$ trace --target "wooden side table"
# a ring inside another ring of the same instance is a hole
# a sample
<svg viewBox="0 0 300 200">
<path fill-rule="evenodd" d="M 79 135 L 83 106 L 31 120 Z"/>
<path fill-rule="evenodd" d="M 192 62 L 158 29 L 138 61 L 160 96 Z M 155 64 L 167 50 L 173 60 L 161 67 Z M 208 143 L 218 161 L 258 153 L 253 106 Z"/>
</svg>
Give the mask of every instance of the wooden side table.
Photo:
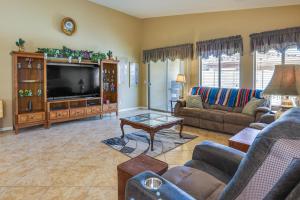
<svg viewBox="0 0 300 200">
<path fill-rule="evenodd" d="M 261 130 L 250 128 L 245 128 L 235 135 L 229 139 L 229 146 L 235 149 L 245 152 L 247 152 L 249 148 L 255 139 L 258 134 L 259 134 Z"/>
<path fill-rule="evenodd" d="M 159 175 L 160 175 L 164 174 L 167 170 L 168 168 L 168 164 L 164 162 L 148 156 L 143 154 L 140 155 L 121 164 L 117 166 L 118 178 L 118 200 L 124 200 L 125 198 L 125 190 L 127 181 L 132 177 L 138 174 L 147 170 L 149 170 Z"/>
</svg>

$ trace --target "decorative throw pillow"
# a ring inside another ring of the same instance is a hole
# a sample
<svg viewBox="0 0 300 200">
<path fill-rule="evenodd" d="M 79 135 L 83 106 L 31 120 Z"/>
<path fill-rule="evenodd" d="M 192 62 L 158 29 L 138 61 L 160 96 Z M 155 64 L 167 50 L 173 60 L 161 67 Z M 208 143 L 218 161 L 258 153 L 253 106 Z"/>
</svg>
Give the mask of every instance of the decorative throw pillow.
<svg viewBox="0 0 300 200">
<path fill-rule="evenodd" d="M 256 108 L 260 106 L 264 103 L 264 99 L 262 99 L 252 98 L 244 107 L 242 111 L 242 113 L 250 115 L 254 115 L 255 113 Z"/>
<path fill-rule="evenodd" d="M 202 99 L 200 95 L 191 95 L 187 97 L 186 103 L 186 107 L 191 108 L 203 108 Z"/>
</svg>

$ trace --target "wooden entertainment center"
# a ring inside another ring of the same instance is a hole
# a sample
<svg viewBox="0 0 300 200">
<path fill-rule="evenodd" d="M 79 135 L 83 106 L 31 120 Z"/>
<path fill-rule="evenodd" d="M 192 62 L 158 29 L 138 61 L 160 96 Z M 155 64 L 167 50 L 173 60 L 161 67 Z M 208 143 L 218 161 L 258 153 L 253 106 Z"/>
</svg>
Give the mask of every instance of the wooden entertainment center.
<svg viewBox="0 0 300 200">
<path fill-rule="evenodd" d="M 102 60 L 99 64 L 88 61 L 81 62 L 81 64 L 90 65 L 98 65 L 99 69 L 99 81 L 100 85 L 99 92 L 100 96 L 98 97 L 75 98 L 57 99 L 48 99 L 47 94 L 47 63 L 68 63 L 66 59 L 51 59 L 47 60 L 44 58 L 44 54 L 39 53 L 17 52 L 12 52 L 13 62 L 13 107 L 14 127 L 16 134 L 18 133 L 20 128 L 24 128 L 38 125 L 42 125 L 49 128 L 54 123 L 79 119 L 96 116 L 102 117 L 103 114 L 115 112 L 118 116 L 118 92 L 117 83 L 118 61 L 114 60 Z M 77 60 L 73 60 L 74 64 L 79 62 Z M 110 90 L 110 85 L 115 86 Z"/>
</svg>

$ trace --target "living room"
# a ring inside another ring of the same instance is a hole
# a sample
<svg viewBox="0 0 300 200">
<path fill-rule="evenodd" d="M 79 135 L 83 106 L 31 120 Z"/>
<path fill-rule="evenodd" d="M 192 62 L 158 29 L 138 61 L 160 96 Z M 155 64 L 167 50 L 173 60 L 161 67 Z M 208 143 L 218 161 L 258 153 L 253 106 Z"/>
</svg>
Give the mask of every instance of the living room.
<svg viewBox="0 0 300 200">
<path fill-rule="evenodd" d="M 300 123 L 299 99 L 300 91 L 300 4 L 299 0 L 247 1 L 226 0 L 197 2 L 190 0 L 186 1 L 96 0 L 42 0 L 2 0 L 1 5 L 0 86 L 0 199 L 300 199 L 299 157 Z"/>
</svg>

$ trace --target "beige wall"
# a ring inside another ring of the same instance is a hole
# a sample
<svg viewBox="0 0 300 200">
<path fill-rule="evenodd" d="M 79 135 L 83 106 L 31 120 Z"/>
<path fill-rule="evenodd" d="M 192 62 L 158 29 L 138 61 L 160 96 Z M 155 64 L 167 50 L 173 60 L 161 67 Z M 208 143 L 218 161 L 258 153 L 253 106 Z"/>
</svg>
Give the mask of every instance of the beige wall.
<svg viewBox="0 0 300 200">
<path fill-rule="evenodd" d="M 85 0 L 0 0 L 1 5 L 0 10 L 0 98 L 5 101 L 5 118 L 0 121 L 0 127 L 12 127 L 12 87 L 11 60 L 10 51 L 16 50 L 15 40 L 20 37 L 26 40 L 26 50 L 34 51 L 39 47 L 59 48 L 63 45 L 76 49 L 87 49 L 105 51 L 111 50 L 120 58 L 127 58 L 131 61 L 140 62 L 141 49 L 148 49 L 190 42 L 195 43 L 196 41 L 241 34 L 244 41 L 244 55 L 241 60 L 241 87 L 252 87 L 253 74 L 252 63 L 252 57 L 249 52 L 249 34 L 257 32 L 300 25 L 300 6 L 295 6 L 259 9 L 198 14 L 144 19 L 138 19 L 108 8 L 96 5 Z M 121 109 L 147 105 L 147 88 L 145 82 L 147 78 L 147 68 L 141 64 L 140 77 L 140 87 L 128 88 L 128 81 L 123 85 L 119 86 Z M 65 35 L 60 31 L 60 20 L 66 16 L 74 18 L 78 26 L 78 30 L 72 38 Z M 191 85 L 196 85 L 198 81 L 198 62 L 196 58 L 191 65 Z"/>
<path fill-rule="evenodd" d="M 20 37 L 26 40 L 25 46 L 27 51 L 34 51 L 39 47 L 44 47 L 59 48 L 63 45 L 71 48 L 78 49 L 98 50 L 106 52 L 111 49 L 114 54 L 120 57 L 128 58 L 129 60 L 139 62 L 140 54 L 140 47 L 141 29 L 142 21 L 138 19 L 104 7 L 91 3 L 86 0 L 0 0 L 0 83 L 0 99 L 5 100 L 5 118 L 0 121 L 0 127 L 12 127 L 12 80 L 11 59 L 10 52 L 17 49 L 15 45 L 16 39 Z M 120 86 L 120 108 L 128 108 L 138 106 L 138 87 L 128 88 L 128 80 L 125 85 Z M 67 36 L 60 31 L 60 22 L 62 18 L 67 16 L 71 17 L 77 22 L 78 30 L 72 37 Z"/>
<path fill-rule="evenodd" d="M 153 18 L 143 20 L 143 30 L 142 49 L 148 49 L 184 43 L 194 43 L 200 40 L 205 40 L 235 35 L 242 35 L 244 47 L 244 55 L 241 59 L 241 87 L 252 87 L 253 75 L 253 63 L 252 56 L 250 53 L 250 47 L 249 34 L 258 32 L 296 26 L 300 26 L 300 6 L 290 6 L 288 7 L 282 7 L 233 11 L 198 14 L 165 17 Z M 191 67 L 191 85 L 197 85 L 198 81 L 198 61 L 193 59 Z M 145 84 L 140 85 L 140 105 L 147 105 L 147 88 Z M 143 65 L 141 73 L 141 79 L 146 79 L 147 75 L 147 68 Z"/>
</svg>

